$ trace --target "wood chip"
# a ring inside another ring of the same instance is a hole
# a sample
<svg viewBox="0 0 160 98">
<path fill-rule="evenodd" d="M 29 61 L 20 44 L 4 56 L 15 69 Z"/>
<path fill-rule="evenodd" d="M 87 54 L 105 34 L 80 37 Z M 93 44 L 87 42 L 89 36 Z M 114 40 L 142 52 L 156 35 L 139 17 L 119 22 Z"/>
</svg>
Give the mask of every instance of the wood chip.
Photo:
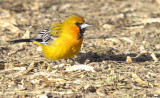
<svg viewBox="0 0 160 98">
<path fill-rule="evenodd" d="M 132 63 L 133 62 L 130 56 L 127 56 L 126 62 L 128 63 Z"/>
<path fill-rule="evenodd" d="M 154 53 L 151 53 L 151 57 L 153 58 L 154 62 L 158 62 L 159 60 Z"/>
</svg>

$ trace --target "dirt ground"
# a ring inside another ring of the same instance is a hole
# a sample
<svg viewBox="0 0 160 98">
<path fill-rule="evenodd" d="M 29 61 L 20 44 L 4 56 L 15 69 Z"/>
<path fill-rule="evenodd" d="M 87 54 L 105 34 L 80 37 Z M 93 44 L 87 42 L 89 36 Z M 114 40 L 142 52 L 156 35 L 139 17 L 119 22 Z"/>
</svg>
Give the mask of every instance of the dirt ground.
<svg viewBox="0 0 160 98">
<path fill-rule="evenodd" d="M 0 98 L 54 98 L 129 98 L 133 98 L 160 97 L 160 64 L 159 62 L 160 54 L 160 0 L 72 0 L 74 1 L 68 0 L 0 0 L 0 85 Z M 83 47 L 78 55 L 72 58 L 79 62 L 88 66 L 94 70 L 74 70 L 72 66 L 77 66 L 70 60 L 62 60 L 52 61 L 44 58 L 43 54 L 40 48 L 33 43 L 9 44 L 7 41 L 15 39 L 26 38 L 32 37 L 42 30 L 48 28 L 52 25 L 64 21 L 66 17 L 75 14 L 83 16 L 86 20 L 86 22 L 93 25 L 87 29 L 84 35 Z M 70 67 L 70 71 L 66 70 Z"/>
</svg>

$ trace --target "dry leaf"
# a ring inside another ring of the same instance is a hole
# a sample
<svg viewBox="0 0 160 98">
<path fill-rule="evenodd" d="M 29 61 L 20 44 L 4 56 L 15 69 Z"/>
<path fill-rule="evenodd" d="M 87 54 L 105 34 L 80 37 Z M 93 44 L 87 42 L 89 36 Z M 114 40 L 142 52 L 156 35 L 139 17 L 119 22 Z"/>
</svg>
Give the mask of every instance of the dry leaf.
<svg viewBox="0 0 160 98">
<path fill-rule="evenodd" d="M 128 42 L 132 45 L 134 43 L 131 39 L 124 37 L 122 38 L 118 38 L 120 39 Z"/>
<path fill-rule="evenodd" d="M 74 65 L 67 68 L 66 69 L 67 72 L 73 71 L 82 70 L 88 71 L 95 72 L 94 68 L 92 66 L 80 64 L 81 65 Z"/>
<path fill-rule="evenodd" d="M 119 39 L 115 38 L 107 38 L 104 40 L 111 41 L 112 41 L 116 43 L 121 43 L 121 41 Z"/>
<path fill-rule="evenodd" d="M 136 73 L 132 73 L 132 76 L 136 82 L 137 82 L 141 85 L 145 85 L 153 87 L 154 86 L 150 83 L 144 81 L 140 79 L 140 78 Z"/>
</svg>

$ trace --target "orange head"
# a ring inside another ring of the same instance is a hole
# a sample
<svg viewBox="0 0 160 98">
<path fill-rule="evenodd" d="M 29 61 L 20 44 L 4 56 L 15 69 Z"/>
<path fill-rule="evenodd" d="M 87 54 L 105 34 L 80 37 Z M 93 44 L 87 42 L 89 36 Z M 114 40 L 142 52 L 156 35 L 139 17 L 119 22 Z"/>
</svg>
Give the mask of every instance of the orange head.
<svg viewBox="0 0 160 98">
<path fill-rule="evenodd" d="M 83 33 L 84 33 L 86 27 L 90 26 L 92 26 L 86 23 L 85 22 L 84 18 L 78 15 L 72 15 L 68 17 L 67 18 L 62 24 L 62 32 L 63 32 L 69 36 L 76 38 L 79 40 L 80 39 L 83 37 Z"/>
<path fill-rule="evenodd" d="M 77 22 L 82 23 L 86 22 L 85 21 L 84 18 L 78 15 L 72 15 L 68 17 L 67 18 L 64 22 L 70 23 L 74 23 L 73 24 Z"/>
</svg>

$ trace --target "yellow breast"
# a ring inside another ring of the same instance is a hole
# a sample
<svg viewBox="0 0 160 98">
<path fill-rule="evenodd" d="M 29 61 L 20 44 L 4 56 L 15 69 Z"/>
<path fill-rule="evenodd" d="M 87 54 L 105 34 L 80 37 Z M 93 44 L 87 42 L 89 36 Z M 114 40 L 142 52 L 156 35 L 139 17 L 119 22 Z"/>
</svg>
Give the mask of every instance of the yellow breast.
<svg viewBox="0 0 160 98">
<path fill-rule="evenodd" d="M 77 54 L 78 54 L 78 53 L 80 50 L 83 39 L 83 38 L 79 40 L 74 41 L 72 40 L 60 38 L 58 39 L 50 44 L 51 45 L 44 45 L 42 46 L 43 52 L 46 58 L 53 60 L 64 59 L 70 58 Z"/>
</svg>

